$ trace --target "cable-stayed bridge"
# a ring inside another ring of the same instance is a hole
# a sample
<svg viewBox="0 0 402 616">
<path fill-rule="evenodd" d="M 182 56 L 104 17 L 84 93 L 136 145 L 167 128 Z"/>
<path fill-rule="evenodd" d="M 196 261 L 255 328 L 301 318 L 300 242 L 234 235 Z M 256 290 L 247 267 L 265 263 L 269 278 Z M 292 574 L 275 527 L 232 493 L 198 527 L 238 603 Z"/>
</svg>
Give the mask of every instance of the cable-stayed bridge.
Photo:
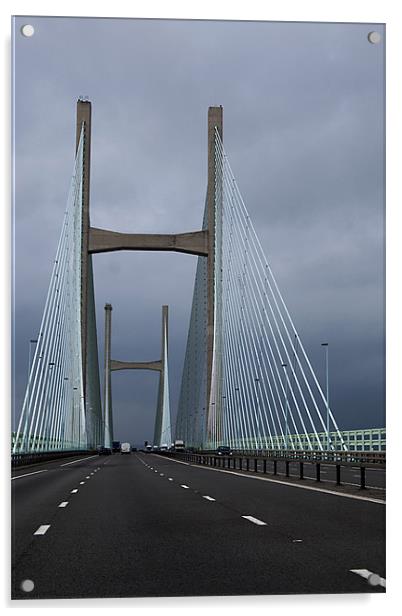
<svg viewBox="0 0 402 616">
<path fill-rule="evenodd" d="M 103 411 L 101 404 L 92 261 L 94 254 L 119 250 L 172 251 L 196 255 L 198 260 L 178 411 L 174 435 L 191 447 L 210 450 L 224 444 L 239 450 L 252 449 L 348 449 L 329 404 L 328 391 L 323 392 L 263 250 L 236 182 L 223 146 L 223 107 L 210 107 L 208 114 L 208 179 L 203 221 L 201 230 L 171 234 L 128 234 L 90 227 L 91 102 L 79 100 L 77 104 L 76 153 L 70 192 L 39 334 L 13 448 L 14 453 L 44 451 L 93 449 L 102 442 L 109 446 L 113 438 L 113 423 L 110 393 L 110 364 L 105 370 Z M 163 426 L 164 435 L 171 436 L 168 379 L 160 377 L 164 384 L 160 392 L 156 425 Z M 168 358 L 165 346 L 163 375 L 167 375 Z M 155 442 L 161 443 L 160 430 L 155 430 Z"/>
<path fill-rule="evenodd" d="M 384 525 L 385 483 L 385 430 L 340 431 L 329 404 L 328 389 L 323 392 L 263 250 L 224 152 L 222 107 L 210 107 L 208 115 L 208 180 L 202 229 L 170 234 L 128 234 L 90 227 L 90 173 L 91 103 L 78 101 L 76 154 L 69 196 L 20 418 L 13 444 L 13 463 L 26 465 L 13 469 L 12 484 L 13 563 L 12 598 L 125 597 L 357 592 L 385 592 Z M 163 305 L 161 356 L 153 362 L 115 360 L 112 350 L 112 304 L 105 305 L 105 356 L 102 407 L 101 401 L 92 255 L 117 250 L 172 251 L 191 254 L 198 258 L 178 412 L 173 431 L 169 401 L 168 308 Z M 113 439 L 112 372 L 133 369 L 159 372 L 158 404 L 155 415 L 154 444 L 161 445 L 175 438 L 184 440 L 189 451 L 180 453 L 97 456 L 96 447 L 102 444 L 108 449 Z M 236 574 L 227 575 L 234 562 Z"/>
</svg>

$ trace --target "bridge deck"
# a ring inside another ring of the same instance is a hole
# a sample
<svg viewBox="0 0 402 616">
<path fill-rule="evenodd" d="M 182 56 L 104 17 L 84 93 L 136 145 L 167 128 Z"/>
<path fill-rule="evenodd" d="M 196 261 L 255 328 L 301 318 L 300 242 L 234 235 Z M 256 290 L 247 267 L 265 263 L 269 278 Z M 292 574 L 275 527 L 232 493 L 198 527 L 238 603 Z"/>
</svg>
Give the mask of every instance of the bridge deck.
<svg viewBox="0 0 402 616">
<path fill-rule="evenodd" d="M 190 465 L 158 455 L 140 453 L 90 458 L 76 462 L 62 460 L 15 471 L 12 483 L 14 509 L 13 598 L 40 598 L 257 594 L 383 592 L 382 586 L 370 586 L 364 578 L 351 572 L 352 569 L 367 569 L 385 579 L 384 535 L 385 531 L 385 508 L 382 504 L 363 499 L 298 489 L 290 486 Z M 30 593 L 24 593 L 19 586 L 24 579 L 32 579 L 36 588 Z M 42 535 L 33 535 L 40 528 L 47 528 Z"/>
</svg>

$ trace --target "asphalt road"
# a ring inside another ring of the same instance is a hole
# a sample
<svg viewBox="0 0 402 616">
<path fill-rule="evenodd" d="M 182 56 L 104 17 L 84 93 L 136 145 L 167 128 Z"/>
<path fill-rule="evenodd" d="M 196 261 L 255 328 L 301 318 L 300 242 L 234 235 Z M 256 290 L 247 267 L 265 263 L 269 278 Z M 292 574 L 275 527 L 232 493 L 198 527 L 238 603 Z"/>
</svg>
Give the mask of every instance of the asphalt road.
<svg viewBox="0 0 402 616">
<path fill-rule="evenodd" d="M 331 494 L 280 484 L 260 478 L 194 466 L 152 454 L 134 454 L 58 461 L 15 471 L 12 484 L 13 524 L 13 558 L 12 595 L 14 599 L 56 598 L 279 594 L 384 592 L 385 564 L 385 505 L 359 496 Z"/>
</svg>

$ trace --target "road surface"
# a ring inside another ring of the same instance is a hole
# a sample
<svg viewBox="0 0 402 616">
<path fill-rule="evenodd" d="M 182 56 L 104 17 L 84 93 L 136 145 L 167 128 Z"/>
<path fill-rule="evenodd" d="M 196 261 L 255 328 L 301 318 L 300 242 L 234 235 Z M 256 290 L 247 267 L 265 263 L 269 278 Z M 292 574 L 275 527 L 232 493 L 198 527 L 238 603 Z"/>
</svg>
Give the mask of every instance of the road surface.
<svg viewBox="0 0 402 616">
<path fill-rule="evenodd" d="M 13 566 L 12 595 L 14 599 L 109 597 L 128 597 L 259 594 L 385 592 L 385 504 L 361 495 L 345 496 L 285 485 L 267 480 L 188 464 L 154 454 L 132 453 L 130 455 L 96 456 L 84 459 L 61 460 L 14 470 L 12 482 L 13 525 Z"/>
</svg>

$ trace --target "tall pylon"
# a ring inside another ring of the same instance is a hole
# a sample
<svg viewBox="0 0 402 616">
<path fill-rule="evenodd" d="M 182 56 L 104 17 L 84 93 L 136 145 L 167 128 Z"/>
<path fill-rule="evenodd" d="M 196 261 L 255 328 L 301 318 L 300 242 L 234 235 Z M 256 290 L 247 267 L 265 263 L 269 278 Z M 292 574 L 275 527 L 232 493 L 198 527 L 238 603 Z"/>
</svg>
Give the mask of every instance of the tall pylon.
<svg viewBox="0 0 402 616">
<path fill-rule="evenodd" d="M 152 370 L 160 372 L 158 398 L 154 432 L 154 445 L 160 446 L 165 443 L 170 446 L 172 440 L 171 429 L 169 383 L 168 366 L 168 305 L 162 306 L 162 331 L 161 358 L 155 361 L 143 362 L 130 362 L 111 359 L 111 319 L 112 305 L 107 303 L 105 307 L 105 353 L 104 404 L 105 446 L 110 447 L 113 440 L 113 421 L 111 375 L 111 371 L 124 370 Z"/>
<path fill-rule="evenodd" d="M 101 403 L 96 318 L 95 306 L 92 255 L 88 251 L 90 224 L 90 182 L 91 160 L 91 119 L 92 113 L 90 101 L 78 100 L 76 114 L 76 153 L 79 146 L 81 137 L 82 145 L 82 180 L 81 203 L 81 307 L 80 314 L 81 336 L 81 355 L 85 416 L 88 427 L 87 434 L 92 434 L 95 440 L 99 440 L 100 428 L 98 419 L 101 415 Z M 88 442 L 88 447 L 93 447 L 100 443 L 94 442 Z M 97 423 L 91 428 L 94 421 Z"/>
</svg>

